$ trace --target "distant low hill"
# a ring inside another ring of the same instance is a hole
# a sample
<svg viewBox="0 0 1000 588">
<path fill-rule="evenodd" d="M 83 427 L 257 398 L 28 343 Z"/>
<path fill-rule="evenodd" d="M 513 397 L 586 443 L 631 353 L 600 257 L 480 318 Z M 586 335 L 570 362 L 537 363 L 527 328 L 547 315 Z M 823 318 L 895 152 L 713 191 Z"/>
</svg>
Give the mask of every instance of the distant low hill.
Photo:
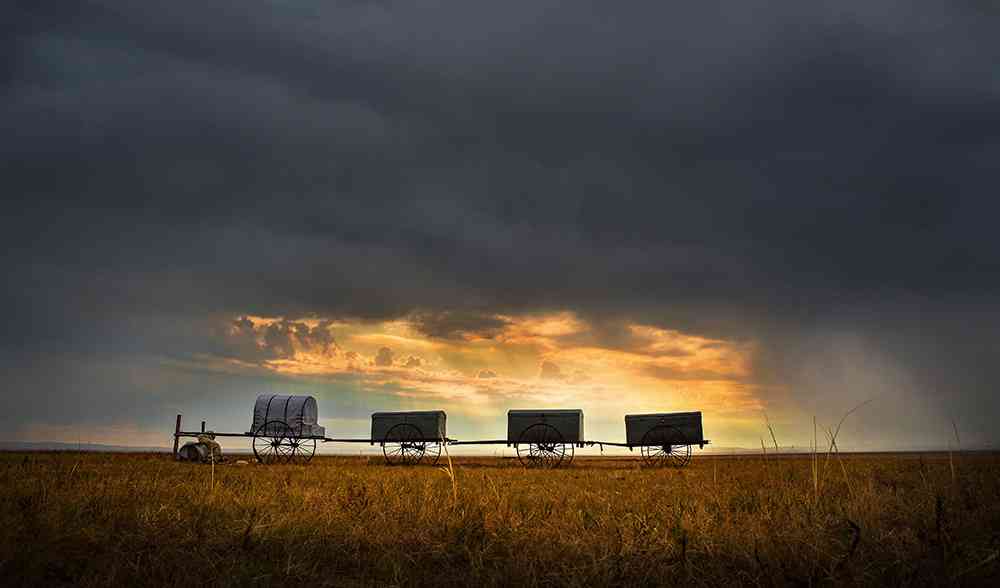
<svg viewBox="0 0 1000 588">
<path fill-rule="evenodd" d="M 36 442 L 0 441 L 0 451 L 74 451 L 120 453 L 170 453 L 173 448 L 161 446 L 128 446 L 86 443 Z M 227 448 L 225 452 L 238 454 L 251 452 L 249 448 Z"/>
<path fill-rule="evenodd" d="M 102 444 L 80 443 L 0 441 L 0 451 L 77 451 L 100 452 L 120 452 L 135 453 L 158 452 L 171 452 L 171 447 L 131 446 L 109 445 Z"/>
</svg>

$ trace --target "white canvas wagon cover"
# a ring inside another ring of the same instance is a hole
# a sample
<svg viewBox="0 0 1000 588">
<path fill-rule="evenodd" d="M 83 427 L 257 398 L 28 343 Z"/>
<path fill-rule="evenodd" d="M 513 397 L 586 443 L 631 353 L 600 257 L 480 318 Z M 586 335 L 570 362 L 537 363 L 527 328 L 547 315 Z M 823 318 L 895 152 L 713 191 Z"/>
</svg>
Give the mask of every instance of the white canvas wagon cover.
<svg viewBox="0 0 1000 588">
<path fill-rule="evenodd" d="M 258 397 L 253 407 L 251 433 L 257 432 L 268 422 L 279 421 L 283 422 L 296 434 L 300 436 L 317 437 L 325 437 L 325 428 L 318 424 L 318 410 L 315 398 L 311 396 L 291 395 L 263 394 Z M 278 431 L 267 431 L 272 434 Z"/>
</svg>

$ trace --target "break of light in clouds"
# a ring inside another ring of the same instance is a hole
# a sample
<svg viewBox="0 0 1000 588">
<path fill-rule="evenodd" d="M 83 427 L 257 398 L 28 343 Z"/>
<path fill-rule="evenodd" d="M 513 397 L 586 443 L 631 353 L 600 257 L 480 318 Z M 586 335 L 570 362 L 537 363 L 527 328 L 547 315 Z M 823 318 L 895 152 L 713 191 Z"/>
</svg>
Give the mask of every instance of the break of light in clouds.
<svg viewBox="0 0 1000 588">
<path fill-rule="evenodd" d="M 69 4 L 7 2 L 0 10 L 1 262 L 8 278 L 0 302 L 8 314 L 0 340 L 0 422 L 7 440 L 164 444 L 177 411 L 221 430 L 244 431 L 257 393 L 314 393 L 330 433 L 364 436 L 372 410 L 442 407 L 456 438 L 501 436 L 506 407 L 547 406 L 584 407 L 589 437 L 622 439 L 622 414 L 647 410 L 704 409 L 706 435 L 721 446 L 759 446 L 766 414 L 784 445 L 809 445 L 813 415 L 828 425 L 857 403 L 873 400 L 844 426 L 844 448 L 946 447 L 954 419 L 968 447 L 997 446 L 1000 243 L 996 235 L 1000 111 L 998 11 L 987 3 L 858 2 L 636 3 L 626 8 L 604 2 L 270 3 L 178 1 L 156 6 L 113 0 Z"/>
<path fill-rule="evenodd" d="M 733 417 L 760 408 L 747 366 L 752 346 L 711 340 L 647 326 L 622 325 L 623 338 L 615 349 L 594 338 L 591 327 L 570 312 L 544 315 L 471 317 L 473 322 L 489 323 L 481 330 L 454 331 L 435 338 L 426 318 L 378 323 L 341 323 L 317 320 L 296 322 L 245 316 L 235 321 L 226 335 L 234 353 L 223 360 L 241 365 L 250 362 L 280 374 L 324 376 L 352 375 L 369 387 L 397 385 L 399 396 L 447 406 L 454 413 L 486 417 L 499 413 L 499 407 L 510 405 L 535 406 L 583 405 L 604 413 L 624 407 L 679 409 L 698 405 L 714 415 Z"/>
</svg>

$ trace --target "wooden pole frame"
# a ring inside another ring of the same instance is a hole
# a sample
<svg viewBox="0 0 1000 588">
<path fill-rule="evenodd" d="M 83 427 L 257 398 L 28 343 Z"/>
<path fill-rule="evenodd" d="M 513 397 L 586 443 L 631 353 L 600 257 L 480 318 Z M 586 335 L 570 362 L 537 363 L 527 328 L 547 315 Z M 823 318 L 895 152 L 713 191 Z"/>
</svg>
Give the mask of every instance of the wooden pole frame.
<svg viewBox="0 0 1000 588">
<path fill-rule="evenodd" d="M 174 438 L 173 439 L 173 456 L 175 460 L 177 457 L 178 447 L 180 435 L 182 419 L 182 414 L 177 414 L 176 418 Z"/>
</svg>

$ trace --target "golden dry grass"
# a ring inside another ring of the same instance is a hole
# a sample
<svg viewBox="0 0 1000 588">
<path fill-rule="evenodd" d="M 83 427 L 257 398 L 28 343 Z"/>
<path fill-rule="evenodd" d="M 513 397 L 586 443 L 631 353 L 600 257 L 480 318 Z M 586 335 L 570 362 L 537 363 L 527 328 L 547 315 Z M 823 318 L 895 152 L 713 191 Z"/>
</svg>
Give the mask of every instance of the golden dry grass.
<svg viewBox="0 0 1000 588">
<path fill-rule="evenodd" d="M 853 455 L 819 459 L 817 496 L 811 457 L 698 458 L 684 470 L 648 470 L 629 460 L 578 459 L 570 469 L 528 472 L 509 460 L 466 458 L 456 460 L 454 487 L 448 474 L 435 467 L 391 468 L 374 459 L 318 457 L 308 466 L 217 466 L 211 486 L 211 467 L 171 462 L 169 456 L 54 453 L 19 454 L 0 454 L 0 575 L 7 585 L 277 585 L 507 585 L 800 585 L 823 584 L 892 585 L 989 584 L 997 580 L 1000 535 L 1000 455 L 957 454 L 953 481 L 948 455 Z"/>
</svg>

